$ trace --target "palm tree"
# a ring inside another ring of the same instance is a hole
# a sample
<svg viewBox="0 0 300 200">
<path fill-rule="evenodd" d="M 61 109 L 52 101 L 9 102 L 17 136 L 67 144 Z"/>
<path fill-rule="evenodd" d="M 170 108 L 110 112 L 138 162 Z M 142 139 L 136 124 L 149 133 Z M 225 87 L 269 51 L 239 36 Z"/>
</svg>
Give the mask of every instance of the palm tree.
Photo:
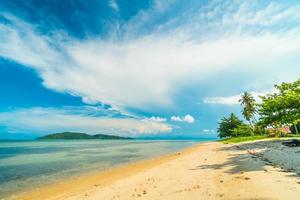
<svg viewBox="0 0 300 200">
<path fill-rule="evenodd" d="M 249 93 L 248 92 L 244 92 L 241 96 L 241 99 L 239 101 L 243 107 L 243 109 L 242 113 L 245 118 L 249 123 L 252 128 L 254 128 L 251 119 L 253 118 L 255 122 L 254 114 L 256 113 L 255 102 L 255 100 L 253 96 Z"/>
</svg>

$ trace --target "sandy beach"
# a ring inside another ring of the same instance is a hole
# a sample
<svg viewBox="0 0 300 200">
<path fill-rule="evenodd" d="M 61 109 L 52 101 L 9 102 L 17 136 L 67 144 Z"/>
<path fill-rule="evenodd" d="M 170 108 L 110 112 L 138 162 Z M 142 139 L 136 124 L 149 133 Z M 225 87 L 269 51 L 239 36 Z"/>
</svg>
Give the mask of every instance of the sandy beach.
<svg viewBox="0 0 300 200">
<path fill-rule="evenodd" d="M 168 155 L 150 160 L 138 162 L 106 171 L 83 175 L 79 177 L 61 182 L 57 184 L 48 185 L 11 198 L 16 199 L 59 199 L 75 200 L 86 199 L 90 200 L 99 199 L 107 200 L 114 199 L 181 199 L 244 199 L 284 199 L 293 200 L 300 199 L 300 180 L 297 174 L 298 169 L 290 166 L 297 165 L 298 159 L 293 163 L 287 164 L 286 162 L 278 163 L 279 158 L 284 157 L 285 147 L 278 142 L 268 141 L 259 142 L 254 142 L 236 145 L 228 144 L 223 144 L 219 142 L 202 143 L 188 149 Z M 300 148 L 290 148 L 295 157 Z M 273 151 L 277 151 L 281 147 L 280 155 L 274 156 Z"/>
</svg>

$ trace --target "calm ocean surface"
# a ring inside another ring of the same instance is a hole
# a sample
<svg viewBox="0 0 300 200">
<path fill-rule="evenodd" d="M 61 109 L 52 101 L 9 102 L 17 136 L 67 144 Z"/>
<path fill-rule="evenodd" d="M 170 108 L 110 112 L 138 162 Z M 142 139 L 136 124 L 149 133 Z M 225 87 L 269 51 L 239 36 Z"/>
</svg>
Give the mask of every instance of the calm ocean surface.
<svg viewBox="0 0 300 200">
<path fill-rule="evenodd" d="M 106 169 L 110 167 L 138 160 L 146 159 L 176 151 L 192 145 L 199 141 L 158 141 L 136 140 L 56 140 L 54 141 L 4 141 L 0 142 L 0 199 L 21 191 L 27 189 L 55 181 L 63 178 L 72 176 L 87 172 Z"/>
</svg>

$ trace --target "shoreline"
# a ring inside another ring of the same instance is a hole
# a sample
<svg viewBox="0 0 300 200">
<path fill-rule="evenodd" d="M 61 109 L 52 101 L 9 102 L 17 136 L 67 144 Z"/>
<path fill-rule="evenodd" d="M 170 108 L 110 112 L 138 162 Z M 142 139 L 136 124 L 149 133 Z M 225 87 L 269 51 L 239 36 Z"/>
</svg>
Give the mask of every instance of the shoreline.
<svg viewBox="0 0 300 200">
<path fill-rule="evenodd" d="M 179 154 L 180 155 L 184 155 L 189 153 L 194 150 L 200 145 L 208 142 L 201 142 L 193 144 L 193 145 L 174 152 L 162 155 L 156 156 L 152 158 L 148 158 L 118 165 L 110 167 L 106 169 L 92 172 L 87 172 L 67 178 L 62 182 L 59 180 L 49 183 L 47 183 L 43 186 L 39 186 L 34 189 L 29 189 L 13 195 L 6 198 L 16 200 L 22 200 L 41 199 L 39 198 L 47 199 L 49 198 L 49 194 L 54 195 L 50 199 L 63 198 L 64 194 L 68 195 L 70 193 L 76 193 L 77 191 L 81 191 L 89 187 L 94 186 L 99 186 L 109 184 L 126 176 L 134 174 L 150 168 L 158 166 L 161 164 L 177 158 Z M 72 188 L 73 191 L 69 191 L 68 188 Z M 127 171 L 125 176 L 124 171 Z M 215 142 L 213 141 L 207 141 L 210 142 Z M 76 184 L 73 183 L 76 182 Z"/>
<path fill-rule="evenodd" d="M 300 195 L 300 181 L 299 176 L 295 176 L 295 173 L 284 171 L 280 168 L 276 167 L 254 155 L 250 153 L 245 144 L 223 144 L 220 142 L 203 142 L 170 154 L 146 160 L 134 162 L 103 171 L 83 175 L 51 185 L 47 185 L 25 193 L 15 196 L 11 199 L 33 200 L 38 199 L 76 200 L 87 199 L 122 199 L 127 200 L 136 198 L 141 199 L 229 199 L 299 199 Z M 254 145 L 257 143 L 253 142 L 250 144 Z"/>
</svg>

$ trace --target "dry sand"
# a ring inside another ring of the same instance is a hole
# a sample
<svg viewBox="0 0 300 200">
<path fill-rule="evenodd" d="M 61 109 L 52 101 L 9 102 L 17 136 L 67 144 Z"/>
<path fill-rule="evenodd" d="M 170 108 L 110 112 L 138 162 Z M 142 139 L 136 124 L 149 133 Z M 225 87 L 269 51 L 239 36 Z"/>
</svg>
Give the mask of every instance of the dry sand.
<svg viewBox="0 0 300 200">
<path fill-rule="evenodd" d="M 91 200 L 144 199 L 154 200 L 161 199 L 183 200 L 235 199 L 241 199 L 245 200 L 256 199 L 269 199 L 300 200 L 300 180 L 298 176 L 293 173 L 284 171 L 281 169 L 270 165 L 270 162 L 262 160 L 260 155 L 253 154 L 249 154 L 249 147 L 238 145 L 227 145 L 217 142 L 204 143 L 175 154 L 166 156 L 121 167 L 108 171 L 84 175 L 75 179 L 65 181 L 58 184 L 46 186 L 24 194 L 14 197 L 18 199 L 61 199 L 76 200 L 83 199 Z"/>
</svg>

